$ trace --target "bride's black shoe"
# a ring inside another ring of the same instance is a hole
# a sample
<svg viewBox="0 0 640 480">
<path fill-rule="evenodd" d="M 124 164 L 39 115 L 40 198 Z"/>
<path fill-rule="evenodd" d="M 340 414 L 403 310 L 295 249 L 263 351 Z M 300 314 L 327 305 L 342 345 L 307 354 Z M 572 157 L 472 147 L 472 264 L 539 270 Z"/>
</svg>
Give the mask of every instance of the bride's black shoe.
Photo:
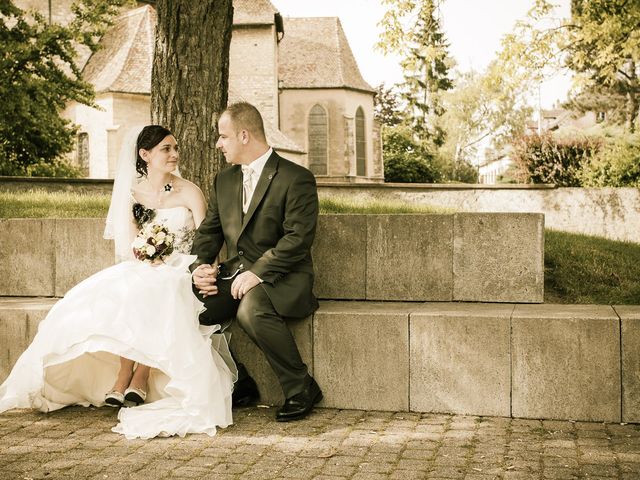
<svg viewBox="0 0 640 480">
<path fill-rule="evenodd" d="M 256 383 L 251 376 L 246 376 L 235 383 L 232 395 L 232 403 L 233 407 L 245 407 L 257 403 L 260 397 Z"/>
<path fill-rule="evenodd" d="M 137 405 L 144 403 L 146 399 L 147 394 L 144 390 L 132 387 L 130 387 L 125 390 L 124 399 L 129 402 L 134 403 Z"/>
<path fill-rule="evenodd" d="M 110 406 L 117 407 L 121 407 L 123 404 L 125 399 L 124 394 L 116 390 L 112 390 L 105 395 L 105 404 Z"/>
</svg>

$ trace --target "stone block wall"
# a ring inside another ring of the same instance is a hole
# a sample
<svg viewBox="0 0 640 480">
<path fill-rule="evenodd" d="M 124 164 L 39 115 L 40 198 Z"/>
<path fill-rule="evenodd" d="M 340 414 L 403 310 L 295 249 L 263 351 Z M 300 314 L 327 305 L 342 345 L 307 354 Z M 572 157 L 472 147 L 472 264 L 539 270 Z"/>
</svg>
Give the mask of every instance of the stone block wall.
<svg viewBox="0 0 640 480">
<path fill-rule="evenodd" d="M 324 301 L 312 317 L 288 321 L 303 358 L 323 390 L 324 400 L 318 405 L 334 408 L 445 413 L 606 422 L 640 422 L 638 403 L 640 352 L 638 347 L 640 306 L 615 307 L 599 305 L 519 305 L 439 302 L 432 303 L 333 301 Z M 22 299 L 0 298 L 0 381 L 4 380 L 18 357 L 31 341 L 40 322 L 57 299 Z M 283 396 L 275 377 L 264 356 L 237 326 L 231 327 L 231 342 L 238 357 L 257 381 L 263 405 L 282 404 Z"/>
<path fill-rule="evenodd" d="M 445 214 L 441 215 L 320 215 L 313 253 L 317 276 L 314 290 L 320 299 L 337 299 L 391 301 L 438 301 L 541 302 L 543 298 L 543 216 L 535 214 Z M 103 219 L 0 219 L 0 240 L 5 246 L 0 253 L 0 296 L 63 296 L 71 287 L 90 275 L 112 264 L 114 260 L 111 242 L 102 239 Z"/>
</svg>

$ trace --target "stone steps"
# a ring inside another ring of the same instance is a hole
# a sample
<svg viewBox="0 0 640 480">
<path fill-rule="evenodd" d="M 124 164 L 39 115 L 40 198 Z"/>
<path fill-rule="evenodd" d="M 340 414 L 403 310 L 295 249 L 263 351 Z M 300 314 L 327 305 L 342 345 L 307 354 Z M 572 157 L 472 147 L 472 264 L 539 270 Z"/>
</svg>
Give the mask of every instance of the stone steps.
<svg viewBox="0 0 640 480">
<path fill-rule="evenodd" d="M 322 406 L 334 408 L 448 413 L 513 417 L 618 422 L 640 422 L 640 306 L 467 303 L 443 302 L 439 303 L 397 302 L 323 301 L 320 308 L 312 317 L 289 322 L 301 352 L 324 391 Z M 0 302 L 0 376 L 4 380 L 10 368 L 35 334 L 37 326 L 57 299 L 1 297 Z M 235 325 L 232 329 L 232 344 L 258 382 L 264 404 L 277 404 L 283 400 L 274 376 L 262 354 Z"/>
</svg>

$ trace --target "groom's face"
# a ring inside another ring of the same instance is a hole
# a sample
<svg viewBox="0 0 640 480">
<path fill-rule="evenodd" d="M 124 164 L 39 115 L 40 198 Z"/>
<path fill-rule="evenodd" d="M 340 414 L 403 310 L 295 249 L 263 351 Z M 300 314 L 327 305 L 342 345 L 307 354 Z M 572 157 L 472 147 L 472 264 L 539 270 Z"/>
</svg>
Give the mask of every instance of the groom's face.
<svg viewBox="0 0 640 480">
<path fill-rule="evenodd" d="M 241 164 L 243 148 L 245 145 L 243 133 L 237 131 L 233 122 L 229 115 L 223 114 L 220 118 L 218 123 L 219 137 L 215 147 L 221 150 L 224 155 L 227 162 L 233 164 Z"/>
</svg>

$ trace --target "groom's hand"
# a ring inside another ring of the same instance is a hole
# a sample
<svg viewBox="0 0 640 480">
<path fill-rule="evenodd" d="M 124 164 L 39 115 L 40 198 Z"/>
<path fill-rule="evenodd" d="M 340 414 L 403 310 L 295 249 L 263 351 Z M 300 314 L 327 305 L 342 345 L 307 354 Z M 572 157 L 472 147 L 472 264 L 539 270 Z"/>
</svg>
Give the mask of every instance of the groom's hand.
<svg viewBox="0 0 640 480">
<path fill-rule="evenodd" d="M 239 300 L 254 287 L 261 283 L 260 278 L 250 271 L 245 271 L 236 277 L 233 282 L 231 286 L 231 293 L 233 298 Z"/>
<path fill-rule="evenodd" d="M 192 274 L 193 282 L 198 289 L 199 293 L 206 297 L 210 295 L 214 295 L 218 293 L 218 288 L 216 285 L 218 269 L 208 264 L 202 264 L 195 269 Z"/>
</svg>

